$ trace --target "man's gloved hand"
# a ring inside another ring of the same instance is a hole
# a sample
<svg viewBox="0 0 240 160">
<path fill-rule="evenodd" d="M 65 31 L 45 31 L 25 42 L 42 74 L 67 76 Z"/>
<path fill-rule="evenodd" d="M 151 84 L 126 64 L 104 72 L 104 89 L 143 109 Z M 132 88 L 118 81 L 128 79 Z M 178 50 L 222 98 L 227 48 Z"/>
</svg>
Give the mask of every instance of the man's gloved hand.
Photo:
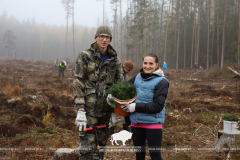
<svg viewBox="0 0 240 160">
<path fill-rule="evenodd" d="M 119 115 L 117 115 L 117 114 L 113 112 L 111 115 L 111 116 L 109 124 L 109 128 L 113 127 L 117 125 L 119 119 Z"/>
<path fill-rule="evenodd" d="M 85 131 L 86 129 L 87 120 L 86 117 L 86 111 L 80 110 L 77 111 L 77 116 L 75 120 L 75 126 L 76 124 L 79 128 L 80 133 L 81 131 Z"/>
<path fill-rule="evenodd" d="M 111 103 L 111 100 L 109 99 L 113 99 L 112 94 L 108 94 L 107 99 L 107 103 L 111 106 L 113 107 L 117 104 L 113 103 L 115 104 Z"/>
<path fill-rule="evenodd" d="M 136 103 L 132 103 L 130 104 L 122 105 L 121 108 L 123 108 L 123 111 L 130 112 L 135 112 Z"/>
</svg>

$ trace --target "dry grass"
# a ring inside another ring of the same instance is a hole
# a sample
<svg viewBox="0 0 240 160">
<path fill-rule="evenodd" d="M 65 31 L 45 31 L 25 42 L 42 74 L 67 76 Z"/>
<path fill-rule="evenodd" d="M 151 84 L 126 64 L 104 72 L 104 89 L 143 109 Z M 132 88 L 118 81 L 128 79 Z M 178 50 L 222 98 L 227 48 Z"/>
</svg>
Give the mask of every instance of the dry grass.
<svg viewBox="0 0 240 160">
<path fill-rule="evenodd" d="M 49 121 L 51 117 L 51 113 L 47 112 L 47 114 L 43 116 L 43 122 L 48 122 Z"/>
<path fill-rule="evenodd" d="M 14 96 L 23 94 L 23 92 L 22 88 L 17 85 L 15 86 L 11 86 L 13 85 L 8 84 L 5 89 L 5 92 L 4 93 L 9 95 Z"/>
<path fill-rule="evenodd" d="M 5 84 L 1 82 L 0 83 L 0 89 L 1 91 L 3 87 L 4 89 Z"/>
</svg>

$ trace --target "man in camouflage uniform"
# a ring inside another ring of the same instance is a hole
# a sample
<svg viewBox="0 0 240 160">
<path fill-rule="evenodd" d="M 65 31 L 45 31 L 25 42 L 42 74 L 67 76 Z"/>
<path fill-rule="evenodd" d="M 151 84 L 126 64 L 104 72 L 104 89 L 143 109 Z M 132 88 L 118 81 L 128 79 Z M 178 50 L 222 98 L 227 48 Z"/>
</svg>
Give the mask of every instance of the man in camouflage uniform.
<svg viewBox="0 0 240 160">
<path fill-rule="evenodd" d="M 112 38 L 111 29 L 107 26 L 100 26 L 97 30 L 95 36 L 95 40 L 96 42 L 91 45 L 89 49 L 82 51 L 77 57 L 73 84 L 73 88 L 75 107 L 78 111 L 78 115 L 76 119 L 75 124 L 79 126 L 79 131 L 83 131 L 83 129 L 94 126 L 105 125 L 109 125 L 109 120 L 111 116 L 112 110 L 110 106 L 106 103 L 107 91 L 113 82 L 122 81 L 121 70 L 121 64 L 120 60 L 117 56 L 116 52 L 110 44 Z M 80 144 L 82 148 L 96 147 L 95 139 L 95 135 L 92 131 L 88 131 L 88 132 L 80 135 Z M 108 128 L 104 129 L 100 129 L 97 133 L 100 146 L 105 146 L 107 142 L 108 136 Z M 81 160 L 91 160 L 100 159 L 97 153 L 90 151 L 81 152 Z"/>
</svg>

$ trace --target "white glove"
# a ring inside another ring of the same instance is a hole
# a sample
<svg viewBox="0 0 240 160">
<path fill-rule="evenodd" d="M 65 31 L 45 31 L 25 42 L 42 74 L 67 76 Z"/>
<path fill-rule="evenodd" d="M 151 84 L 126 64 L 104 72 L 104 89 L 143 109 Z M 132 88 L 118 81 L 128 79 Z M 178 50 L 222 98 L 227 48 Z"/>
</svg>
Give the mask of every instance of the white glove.
<svg viewBox="0 0 240 160">
<path fill-rule="evenodd" d="M 107 102 L 110 106 L 114 106 L 116 104 L 112 104 L 110 101 L 110 99 L 114 99 L 113 98 L 111 94 L 108 94 L 107 98 Z"/>
<path fill-rule="evenodd" d="M 123 107 L 123 111 L 130 112 L 135 112 L 136 103 L 132 103 L 130 104 L 126 104 L 121 106 L 122 109 Z"/>
<path fill-rule="evenodd" d="M 119 115 L 117 115 L 117 114 L 113 112 L 111 115 L 111 118 L 109 124 L 109 128 L 114 127 L 117 125 L 119 119 Z"/>
<path fill-rule="evenodd" d="M 77 116 L 75 120 L 75 126 L 76 124 L 79 128 L 80 133 L 82 131 L 86 131 L 86 126 L 87 122 L 86 115 L 86 111 L 78 110 L 77 112 Z"/>
</svg>

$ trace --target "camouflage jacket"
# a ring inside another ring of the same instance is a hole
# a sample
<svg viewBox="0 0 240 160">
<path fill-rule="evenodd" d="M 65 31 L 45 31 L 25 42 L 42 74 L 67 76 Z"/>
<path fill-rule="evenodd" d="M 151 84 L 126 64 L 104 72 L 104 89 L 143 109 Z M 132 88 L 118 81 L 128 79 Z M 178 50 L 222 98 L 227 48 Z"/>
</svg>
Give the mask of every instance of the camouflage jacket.
<svg viewBox="0 0 240 160">
<path fill-rule="evenodd" d="M 107 104 L 106 100 L 107 94 L 107 90 L 109 89 L 113 82 L 122 81 L 121 68 L 121 61 L 117 56 L 116 52 L 111 45 L 108 46 L 107 51 L 110 58 L 103 63 L 100 53 L 98 49 L 97 43 L 96 42 L 91 45 L 90 49 L 82 51 L 77 57 L 75 70 L 73 84 L 73 91 L 74 95 L 75 109 L 81 108 L 85 108 L 87 115 L 97 117 L 101 117 L 111 113 L 111 107 Z"/>
</svg>

